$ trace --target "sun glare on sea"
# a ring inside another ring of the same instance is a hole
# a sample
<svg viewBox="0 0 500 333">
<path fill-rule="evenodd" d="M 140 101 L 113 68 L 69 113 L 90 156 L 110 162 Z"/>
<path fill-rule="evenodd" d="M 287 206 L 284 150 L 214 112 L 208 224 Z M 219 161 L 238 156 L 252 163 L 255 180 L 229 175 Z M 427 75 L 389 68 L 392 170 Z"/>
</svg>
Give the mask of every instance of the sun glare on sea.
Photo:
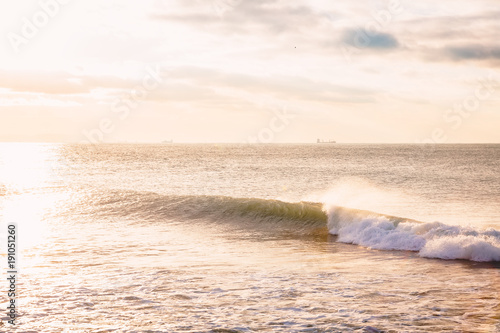
<svg viewBox="0 0 500 333">
<path fill-rule="evenodd" d="M 21 192 L 41 186 L 47 179 L 52 168 L 50 158 L 52 146 L 42 144 L 20 143 L 2 143 L 0 146 L 0 183 L 9 190 L 17 192 Z"/>
<path fill-rule="evenodd" d="M 54 145 L 25 143 L 0 143 L 0 220 L 3 224 L 14 222 L 18 224 L 22 234 L 19 238 L 23 246 L 30 247 L 39 243 L 42 239 L 46 223 L 43 217 L 54 208 L 55 202 L 54 190 L 50 184 L 57 178 L 57 150 Z M 2 225 L 2 236 L 5 229 Z"/>
</svg>

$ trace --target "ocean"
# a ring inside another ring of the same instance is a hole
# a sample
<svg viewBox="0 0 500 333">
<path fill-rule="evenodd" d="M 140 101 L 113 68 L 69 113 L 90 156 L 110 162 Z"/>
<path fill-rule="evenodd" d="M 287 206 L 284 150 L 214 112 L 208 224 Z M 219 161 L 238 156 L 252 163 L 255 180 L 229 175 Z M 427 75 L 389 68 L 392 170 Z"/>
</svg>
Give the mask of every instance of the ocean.
<svg viewBox="0 0 500 333">
<path fill-rule="evenodd" d="M 4 273 L 0 300 L 2 304 L 0 332 L 428 332 L 500 332 L 500 145 L 228 144 L 56 144 L 0 143 L 0 267 Z M 16 325 L 9 324 L 7 225 L 16 225 Z"/>
</svg>

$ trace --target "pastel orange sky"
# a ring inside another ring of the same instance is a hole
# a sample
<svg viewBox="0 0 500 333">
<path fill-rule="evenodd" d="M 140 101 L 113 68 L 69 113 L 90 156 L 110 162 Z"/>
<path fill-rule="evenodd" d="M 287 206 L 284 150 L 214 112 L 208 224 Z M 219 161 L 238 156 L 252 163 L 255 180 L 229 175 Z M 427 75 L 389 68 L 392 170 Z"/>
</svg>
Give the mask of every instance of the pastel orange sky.
<svg viewBox="0 0 500 333">
<path fill-rule="evenodd" d="M 389 1 L 257 0 L 110 1 L 94 0 L 32 0 L 5 3 L 0 14 L 1 47 L 0 60 L 0 141 L 73 142 L 159 142 L 172 139 L 176 142 L 315 142 L 317 138 L 346 142 L 391 143 L 435 142 L 458 143 L 500 142 L 500 19 L 500 3 L 496 0 Z"/>
</svg>

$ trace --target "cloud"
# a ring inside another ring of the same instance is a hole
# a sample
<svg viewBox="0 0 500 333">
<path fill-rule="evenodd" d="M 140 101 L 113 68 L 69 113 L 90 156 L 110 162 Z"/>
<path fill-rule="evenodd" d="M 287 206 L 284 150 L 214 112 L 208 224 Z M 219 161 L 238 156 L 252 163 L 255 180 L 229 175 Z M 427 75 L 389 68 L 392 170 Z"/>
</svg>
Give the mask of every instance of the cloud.
<svg viewBox="0 0 500 333">
<path fill-rule="evenodd" d="M 262 77 L 240 73 L 224 72 L 205 68 L 193 67 L 183 67 L 175 70 L 169 71 L 168 76 L 169 80 L 184 82 L 189 82 L 189 86 L 192 92 L 198 91 L 207 97 L 214 98 L 218 98 L 227 97 L 213 95 L 208 93 L 206 87 L 213 87 L 237 96 L 241 94 L 252 96 L 272 96 L 281 100 L 296 100 L 320 102 L 325 103 L 363 103 L 372 102 L 377 91 L 359 87 L 354 87 L 347 85 L 343 85 L 317 80 L 313 80 L 303 77 L 298 78 L 289 76 L 279 75 L 275 75 L 271 77 Z M 152 95 L 159 97 L 166 96 L 167 91 L 159 90 Z M 195 95 L 191 95 L 190 99 L 195 98 Z"/>
<path fill-rule="evenodd" d="M 464 45 L 462 46 L 450 46 L 445 48 L 444 51 L 447 54 L 454 60 L 482 60 L 495 59 L 500 60 L 500 46 L 493 46 L 469 45 Z"/>
<path fill-rule="evenodd" d="M 275 0 L 259 1 L 230 1 L 231 5 L 227 7 L 222 16 L 213 5 L 210 9 L 193 6 L 186 6 L 183 12 L 173 13 L 169 11 L 152 14 L 151 17 L 154 19 L 177 23 L 194 27 L 209 29 L 232 34 L 281 34 L 291 32 L 307 31 L 318 24 L 319 13 L 314 12 L 311 8 L 303 5 L 294 5 L 287 2 Z"/>
<path fill-rule="evenodd" d="M 459 62 L 475 62 L 479 65 L 483 66 L 498 67 L 500 58 L 500 45 L 497 41 L 500 28 L 500 22 L 498 18 L 500 11 L 496 10 L 487 10 L 483 8 L 471 6 L 477 10 L 466 10 L 459 7 L 454 8 L 450 7 L 445 13 L 437 13 L 433 15 L 425 16 L 414 14 L 407 19 L 395 22 L 393 28 L 397 30 L 401 49 L 409 51 L 401 55 L 406 58 L 414 57 L 423 62 L 436 62 L 447 63 L 454 66 Z"/>
<path fill-rule="evenodd" d="M 398 40 L 392 35 L 388 33 L 376 32 L 370 32 L 363 29 L 347 29 L 342 33 L 341 41 L 345 44 L 361 49 L 368 49 L 383 50 L 394 49 L 398 48 L 399 44 Z"/>
<path fill-rule="evenodd" d="M 59 72 L 31 72 L 11 71 L 1 70 L 0 75 L 4 78 L 0 84 L 0 88 L 4 88 L 13 92 L 31 92 L 49 94 L 57 94 L 61 95 L 68 94 L 75 94 L 86 93 L 90 92 L 89 88 L 74 81 L 68 80 L 72 77 L 65 73 Z"/>
<path fill-rule="evenodd" d="M 140 80 L 128 78 L 124 79 L 114 76 L 108 75 L 74 75 L 67 72 L 59 71 L 34 71 L 30 72 L 24 71 L 18 71 L 0 70 L 0 75 L 3 79 L 0 83 L 0 89 L 2 89 L 4 94 L 9 92 L 14 93 L 35 93 L 51 95 L 83 95 L 91 93 L 93 90 L 101 88 L 120 91 L 121 90 L 130 90 L 141 81 Z"/>
</svg>

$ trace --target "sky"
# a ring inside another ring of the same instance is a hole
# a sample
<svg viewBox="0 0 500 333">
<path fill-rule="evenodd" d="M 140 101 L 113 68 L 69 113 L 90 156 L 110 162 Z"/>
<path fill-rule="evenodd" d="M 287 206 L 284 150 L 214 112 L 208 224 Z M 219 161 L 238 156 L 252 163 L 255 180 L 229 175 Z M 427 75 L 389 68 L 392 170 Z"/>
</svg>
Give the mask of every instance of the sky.
<svg viewBox="0 0 500 333">
<path fill-rule="evenodd" d="M 348 1 L 304 0 L 39 0 L 4 3 L 0 16 L 0 141 L 43 142 L 173 142 L 240 143 L 313 143 L 318 139 L 349 143 L 500 143 L 500 4 L 497 0 L 385 1 L 363 0 Z"/>
</svg>

